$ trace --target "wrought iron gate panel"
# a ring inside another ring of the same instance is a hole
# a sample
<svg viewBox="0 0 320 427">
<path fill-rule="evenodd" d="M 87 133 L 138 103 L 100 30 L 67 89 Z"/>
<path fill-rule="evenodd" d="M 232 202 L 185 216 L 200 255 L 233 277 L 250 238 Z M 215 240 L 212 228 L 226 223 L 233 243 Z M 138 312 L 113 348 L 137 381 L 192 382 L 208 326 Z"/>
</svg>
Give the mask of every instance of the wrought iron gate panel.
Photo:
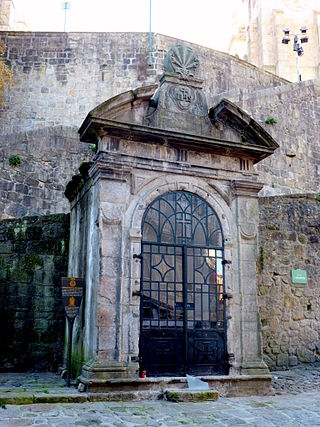
<svg viewBox="0 0 320 427">
<path fill-rule="evenodd" d="M 182 375 L 186 373 L 203 374 L 224 373 L 226 369 L 225 362 L 225 306 L 223 296 L 224 290 L 223 241 L 220 223 L 213 209 L 201 198 L 189 192 L 172 192 L 158 198 L 148 207 L 143 220 L 141 300 L 140 370 L 146 370 L 149 375 Z"/>
</svg>

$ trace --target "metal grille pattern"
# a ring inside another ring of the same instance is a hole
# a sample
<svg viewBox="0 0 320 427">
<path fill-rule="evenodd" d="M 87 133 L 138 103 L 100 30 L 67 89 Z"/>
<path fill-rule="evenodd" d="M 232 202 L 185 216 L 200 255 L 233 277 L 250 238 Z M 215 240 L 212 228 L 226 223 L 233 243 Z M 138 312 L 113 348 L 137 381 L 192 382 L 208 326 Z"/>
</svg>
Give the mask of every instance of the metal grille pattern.
<svg viewBox="0 0 320 427">
<path fill-rule="evenodd" d="M 191 193 L 179 191 L 168 193 L 164 196 L 157 198 L 148 208 L 145 215 L 143 223 L 143 241 L 181 245 L 195 245 L 209 247 L 223 247 L 221 226 L 216 214 L 212 208 L 201 198 Z"/>
<path fill-rule="evenodd" d="M 223 252 L 223 241 L 220 223 L 213 209 L 200 197 L 188 192 L 172 192 L 160 197 L 153 202 L 146 211 L 143 223 L 141 303 L 141 327 L 140 346 L 141 368 L 146 369 L 149 375 L 183 375 L 187 372 L 198 374 L 223 373 L 225 369 L 224 359 L 225 349 L 225 306 L 223 296 L 224 289 Z"/>
</svg>

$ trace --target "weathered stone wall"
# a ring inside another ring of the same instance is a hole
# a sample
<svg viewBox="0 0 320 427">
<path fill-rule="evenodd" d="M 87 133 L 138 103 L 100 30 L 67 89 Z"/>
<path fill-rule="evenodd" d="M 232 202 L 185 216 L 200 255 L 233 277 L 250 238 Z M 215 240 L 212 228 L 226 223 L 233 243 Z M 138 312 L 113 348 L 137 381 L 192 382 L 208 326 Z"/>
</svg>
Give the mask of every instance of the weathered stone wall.
<svg viewBox="0 0 320 427">
<path fill-rule="evenodd" d="M 320 185 L 320 145 L 318 141 L 320 117 L 320 86 L 315 80 L 298 84 L 290 84 L 258 91 L 252 93 L 250 88 L 245 91 L 239 90 L 229 94 L 229 99 L 234 102 L 246 111 L 260 123 L 275 139 L 280 147 L 273 155 L 256 165 L 256 169 L 266 185 L 260 195 L 267 196 L 312 192 L 318 193 Z M 264 123 L 269 118 L 273 118 L 276 122 L 273 126 Z"/>
<path fill-rule="evenodd" d="M 258 299 L 262 324 L 264 353 L 265 360 L 270 368 L 293 366 L 300 362 L 313 362 L 320 357 L 320 291 L 319 287 L 320 265 L 320 202 L 313 196 L 286 196 L 284 197 L 260 198 L 260 214 L 259 241 L 260 251 L 258 265 Z M 308 277 L 308 285 L 292 285 L 291 280 L 291 269 L 306 269 Z"/>
<path fill-rule="evenodd" d="M 33 33 L 1 32 L 0 37 L 7 45 L 6 59 L 14 73 L 14 87 L 9 89 L 6 99 L 6 109 L 0 111 L 0 156 L 1 172 L 0 209 L 3 217 L 20 217 L 24 215 L 44 214 L 69 211 L 69 205 L 62 192 L 66 184 L 77 170 L 81 162 L 92 158 L 88 145 L 79 143 L 77 130 L 89 111 L 100 103 L 121 92 L 143 85 L 155 84 L 162 73 L 163 59 L 167 50 L 180 41 L 169 37 L 153 34 L 152 66 L 148 66 L 148 33 Z M 282 80 L 228 55 L 200 46 L 194 46 L 201 63 L 199 77 L 204 79 L 209 106 L 213 106 L 213 98 L 217 93 L 223 96 L 233 89 L 245 90 L 249 83 L 252 91 L 262 88 L 278 86 L 284 83 Z M 9 157 L 13 154 L 19 154 L 21 158 L 21 166 L 13 168 L 8 165 Z"/>
<path fill-rule="evenodd" d="M 64 214 L 39 217 L 30 217 L 18 220 L 6 220 L 0 222 L 0 323 L 1 327 L 0 352 L 0 370 L 4 371 L 49 370 L 55 371 L 63 362 L 64 336 L 65 321 L 60 288 L 60 277 L 67 275 L 67 263 L 69 240 L 69 215 Z"/>
<path fill-rule="evenodd" d="M 141 86 L 157 83 L 163 71 L 163 61 L 166 51 L 175 44 L 185 43 L 176 39 L 158 34 L 153 34 L 152 49 L 152 65 L 148 66 L 148 33 L 31 33 L 1 32 L 0 37 L 7 43 L 7 51 L 5 57 L 14 72 L 15 85 L 8 94 L 6 110 L 1 112 L 1 135 L 23 132 L 46 127 L 59 126 L 72 126 L 79 127 L 89 111 L 100 103 L 121 92 Z M 200 61 L 199 78 L 205 81 L 204 86 L 211 107 L 211 97 L 234 88 L 245 89 L 250 81 L 251 90 L 281 85 L 283 80 L 229 55 L 200 46 L 187 43 L 195 50 Z"/>
<path fill-rule="evenodd" d="M 14 73 L 15 87 L 8 89 L 5 109 L 0 111 L 0 163 L 2 167 L 0 194 L 0 210 L 2 218 L 61 212 L 68 212 L 69 206 L 63 195 L 63 189 L 82 161 L 91 160 L 92 154 L 86 144 L 79 143 L 77 130 L 87 114 L 93 107 L 118 93 L 143 85 L 155 84 L 162 73 L 163 58 L 167 50 L 179 40 L 157 34 L 153 35 L 152 65 L 148 67 L 148 35 L 143 33 L 33 33 L 1 32 L 0 38 L 7 43 L 6 59 Z M 265 72 L 232 56 L 199 46 L 193 45 L 200 62 L 199 77 L 203 80 L 209 107 L 216 105 L 221 98 L 230 99 L 246 110 L 250 115 L 268 130 L 281 146 L 274 155 L 257 166 L 261 179 L 267 183 L 262 195 L 271 195 L 311 191 L 317 192 L 320 176 L 319 172 L 320 150 L 317 138 L 320 123 L 319 86 L 314 82 L 290 84 L 276 76 Z M 22 161 L 20 166 L 13 168 L 8 165 L 11 154 L 19 154 Z M 264 124 L 271 116 L 278 122 L 272 126 Z"/>
<path fill-rule="evenodd" d="M 74 172 L 83 160 L 93 157 L 88 144 L 80 143 L 75 128 L 58 127 L 48 128 L 23 133 L 7 135 L 0 144 L 0 218 L 21 217 L 28 215 L 32 215 L 68 212 L 69 208 L 64 192 L 66 184 Z M 10 166 L 9 160 L 12 155 L 18 155 L 21 162 L 18 166 Z"/>
</svg>

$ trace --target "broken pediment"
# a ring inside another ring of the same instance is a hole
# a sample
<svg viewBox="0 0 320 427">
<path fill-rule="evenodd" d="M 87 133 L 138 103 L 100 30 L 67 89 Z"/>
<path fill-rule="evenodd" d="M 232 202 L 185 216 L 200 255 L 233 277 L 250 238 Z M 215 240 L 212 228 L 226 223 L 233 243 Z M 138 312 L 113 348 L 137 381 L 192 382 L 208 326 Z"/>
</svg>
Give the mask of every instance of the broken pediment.
<svg viewBox="0 0 320 427">
<path fill-rule="evenodd" d="M 260 125 L 255 120 L 239 107 L 227 99 L 223 99 L 218 105 L 209 109 L 209 117 L 212 124 L 222 123 L 223 125 L 232 129 L 240 136 L 242 142 L 247 143 L 268 147 L 276 149 L 278 145 L 268 132 Z"/>
<path fill-rule="evenodd" d="M 95 143 L 103 136 L 107 134 L 136 141 L 155 143 L 169 143 L 176 147 L 190 148 L 194 150 L 207 151 L 237 156 L 246 156 L 256 162 L 270 155 L 279 146 L 274 140 L 255 120 L 233 103 L 224 99 L 219 104 L 208 111 L 208 107 L 201 80 L 195 77 L 200 62 L 191 48 L 179 45 L 169 49 L 164 61 L 164 73 L 160 80 L 159 87 L 154 85 L 143 87 L 120 94 L 106 101 L 91 111 L 86 118 L 80 129 L 81 141 Z"/>
</svg>

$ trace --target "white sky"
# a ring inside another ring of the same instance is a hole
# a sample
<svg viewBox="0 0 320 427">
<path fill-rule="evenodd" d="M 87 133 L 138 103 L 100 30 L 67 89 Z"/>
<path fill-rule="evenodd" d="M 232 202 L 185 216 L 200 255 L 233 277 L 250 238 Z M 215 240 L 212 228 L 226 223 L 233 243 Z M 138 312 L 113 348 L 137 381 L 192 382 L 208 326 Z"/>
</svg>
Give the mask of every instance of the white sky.
<svg viewBox="0 0 320 427">
<path fill-rule="evenodd" d="M 152 0 L 152 32 L 160 33 L 221 50 L 227 49 L 232 29 L 232 16 L 235 6 L 241 6 L 241 0 Z M 66 31 L 100 31 L 104 32 L 120 31 L 149 31 L 149 0 L 70 0 L 70 9 L 67 13 Z M 64 12 L 61 6 L 63 0 L 14 0 L 17 15 L 24 18 L 32 31 L 63 31 L 64 23 Z"/>
</svg>

